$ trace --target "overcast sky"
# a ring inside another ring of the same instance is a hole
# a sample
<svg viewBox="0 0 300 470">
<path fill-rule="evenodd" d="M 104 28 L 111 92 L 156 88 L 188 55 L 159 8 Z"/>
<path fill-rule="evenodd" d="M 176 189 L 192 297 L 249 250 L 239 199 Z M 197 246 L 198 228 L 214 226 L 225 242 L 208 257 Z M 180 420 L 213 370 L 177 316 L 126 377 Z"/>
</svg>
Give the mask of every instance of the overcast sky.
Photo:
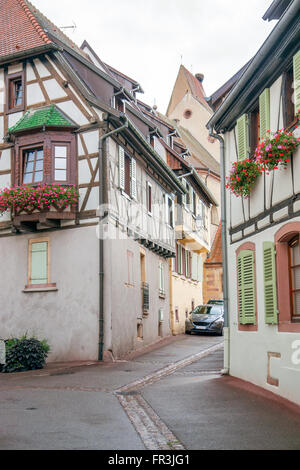
<svg viewBox="0 0 300 470">
<path fill-rule="evenodd" d="M 32 3 L 54 23 L 59 27 L 76 25 L 75 31 L 67 29 L 63 30 L 79 47 L 85 38 L 104 62 L 109 64 L 138 81 L 146 93 L 138 96 L 142 100 L 151 105 L 156 103 L 160 112 L 165 113 L 179 67 L 181 63 L 194 74 L 199 72 L 205 74 L 204 87 L 208 97 L 243 66 L 257 51 L 269 34 L 276 22 L 269 23 L 262 20 L 262 16 L 273 0 L 83 0 L 32 0 Z"/>
</svg>

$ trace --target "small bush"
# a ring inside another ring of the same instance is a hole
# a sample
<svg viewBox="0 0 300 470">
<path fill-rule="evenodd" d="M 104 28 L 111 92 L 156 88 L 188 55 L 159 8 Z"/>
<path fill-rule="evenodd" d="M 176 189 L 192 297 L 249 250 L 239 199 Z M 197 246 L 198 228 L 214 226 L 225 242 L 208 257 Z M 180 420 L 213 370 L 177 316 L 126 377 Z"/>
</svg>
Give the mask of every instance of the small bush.
<svg viewBox="0 0 300 470">
<path fill-rule="evenodd" d="M 17 372 L 40 369 L 44 367 L 46 358 L 49 352 L 50 348 L 46 340 L 39 341 L 35 338 L 29 339 L 24 335 L 21 339 L 13 338 L 5 341 L 6 345 L 6 364 L 2 368 L 2 372 Z"/>
</svg>

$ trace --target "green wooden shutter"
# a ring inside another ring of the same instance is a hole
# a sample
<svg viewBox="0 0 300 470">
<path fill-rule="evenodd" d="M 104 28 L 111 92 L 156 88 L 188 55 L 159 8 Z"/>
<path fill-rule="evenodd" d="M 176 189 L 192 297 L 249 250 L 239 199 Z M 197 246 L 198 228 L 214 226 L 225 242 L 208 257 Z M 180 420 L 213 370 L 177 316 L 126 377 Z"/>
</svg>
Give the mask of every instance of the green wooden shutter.
<svg viewBox="0 0 300 470">
<path fill-rule="evenodd" d="M 299 110 L 300 110 L 300 49 L 293 58 L 293 65 L 294 85 L 294 97 L 295 115 L 297 115 Z"/>
<path fill-rule="evenodd" d="M 31 281 L 30 279 L 31 284 L 44 284 L 48 283 L 48 242 L 40 242 L 38 243 L 32 243 L 31 248 Z"/>
<path fill-rule="evenodd" d="M 271 129 L 270 128 L 270 92 L 269 88 L 266 88 L 259 98 L 259 110 L 260 132 L 260 138 L 264 139 L 267 135 L 267 130 Z"/>
<path fill-rule="evenodd" d="M 249 147 L 249 137 L 248 122 L 248 118 L 247 114 L 243 114 L 237 121 L 237 136 L 238 156 L 238 160 L 241 160 L 247 158 L 250 150 Z"/>
<path fill-rule="evenodd" d="M 264 276 L 264 287 L 265 309 L 265 320 L 267 324 L 278 324 L 277 305 L 276 278 L 275 250 L 274 243 L 272 242 L 263 242 L 263 254 Z"/>
<path fill-rule="evenodd" d="M 182 249 L 181 245 L 177 245 L 178 247 L 178 274 L 182 274 Z"/>
<path fill-rule="evenodd" d="M 254 258 L 254 253 L 250 250 L 242 250 L 238 257 L 238 286 L 239 308 L 239 320 L 241 324 L 256 324 L 256 309 L 255 286 Z"/>
<path fill-rule="evenodd" d="M 190 273 L 189 258 L 189 251 L 186 250 L 185 253 L 185 263 L 186 267 L 185 268 L 186 276 L 187 278 L 190 277 Z"/>
<path fill-rule="evenodd" d="M 120 189 L 124 190 L 125 188 L 125 155 L 124 150 L 120 145 L 119 147 L 119 185 Z"/>
</svg>

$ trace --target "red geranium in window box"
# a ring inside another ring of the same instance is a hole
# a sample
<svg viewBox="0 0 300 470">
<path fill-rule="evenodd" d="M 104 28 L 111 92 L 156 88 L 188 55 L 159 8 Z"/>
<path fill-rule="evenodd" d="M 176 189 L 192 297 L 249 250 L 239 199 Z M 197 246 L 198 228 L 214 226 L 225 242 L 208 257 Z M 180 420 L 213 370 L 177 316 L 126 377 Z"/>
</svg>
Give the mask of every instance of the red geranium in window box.
<svg viewBox="0 0 300 470">
<path fill-rule="evenodd" d="M 245 159 L 237 162 L 234 162 L 229 176 L 227 177 L 227 181 L 226 188 L 230 189 L 237 197 L 248 197 L 252 189 L 255 184 L 257 178 L 262 172 L 261 167 L 254 161 L 249 159 Z"/>
<path fill-rule="evenodd" d="M 268 137 L 260 142 L 256 149 L 254 156 L 258 164 L 261 165 L 263 171 L 269 171 L 278 169 L 280 166 L 286 168 L 290 160 L 292 154 L 296 149 L 300 142 L 300 138 L 295 137 L 292 132 L 287 132 L 283 130 L 280 130 L 272 135 L 270 131 L 268 131 Z"/>
<path fill-rule="evenodd" d="M 79 193 L 77 188 L 73 185 L 47 184 L 42 184 L 37 186 L 19 186 L 3 189 L 0 193 L 0 214 L 10 210 L 12 216 L 17 216 L 21 214 L 31 214 L 39 212 L 46 212 L 53 211 L 62 212 L 67 209 L 76 210 L 79 198 Z"/>
</svg>

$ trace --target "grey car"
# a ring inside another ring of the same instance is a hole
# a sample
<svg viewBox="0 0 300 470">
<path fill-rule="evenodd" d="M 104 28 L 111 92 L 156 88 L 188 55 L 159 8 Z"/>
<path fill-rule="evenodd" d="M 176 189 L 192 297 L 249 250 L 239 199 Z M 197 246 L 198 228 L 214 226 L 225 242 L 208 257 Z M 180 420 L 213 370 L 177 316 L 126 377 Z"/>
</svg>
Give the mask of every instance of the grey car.
<svg viewBox="0 0 300 470">
<path fill-rule="evenodd" d="M 185 333 L 190 334 L 194 332 L 197 333 L 211 333 L 223 336 L 224 318 L 224 309 L 223 305 L 217 304 L 206 304 L 197 306 L 189 315 L 190 316 L 186 319 L 185 328 Z"/>
</svg>

